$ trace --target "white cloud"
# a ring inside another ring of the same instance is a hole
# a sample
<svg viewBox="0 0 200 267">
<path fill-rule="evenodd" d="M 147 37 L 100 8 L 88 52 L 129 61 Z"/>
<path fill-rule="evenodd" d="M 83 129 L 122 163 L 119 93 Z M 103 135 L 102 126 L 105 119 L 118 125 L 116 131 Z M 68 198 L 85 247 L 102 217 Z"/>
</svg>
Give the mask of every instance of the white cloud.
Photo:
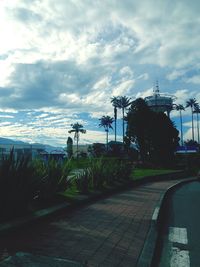
<svg viewBox="0 0 200 267">
<path fill-rule="evenodd" d="M 136 95 L 136 98 L 144 98 L 152 95 L 153 93 L 153 87 L 148 89 L 146 91 L 140 92 L 139 91 Z"/>
<path fill-rule="evenodd" d="M 98 81 L 94 84 L 93 88 L 96 90 L 104 90 L 108 88 L 110 88 L 108 87 L 112 85 L 110 83 L 111 79 L 112 78 L 105 76 L 107 77 L 103 77 Z"/>
<path fill-rule="evenodd" d="M 167 74 L 166 78 L 171 81 L 176 80 L 178 78 L 180 78 L 185 74 L 186 70 L 178 70 L 176 69 L 171 72 L 172 73 Z"/>
<path fill-rule="evenodd" d="M 148 80 L 149 78 L 149 74 L 148 73 L 144 73 L 140 75 L 137 77 L 138 81 L 140 79 L 144 80 Z"/>
<path fill-rule="evenodd" d="M 185 105 L 186 101 L 191 98 L 194 98 L 196 95 L 195 91 L 192 91 L 192 92 L 187 89 L 179 89 L 181 90 L 177 90 L 174 94 L 174 96 L 178 99 L 175 101 L 179 104 L 181 104 Z"/>
<path fill-rule="evenodd" d="M 120 74 L 123 76 L 128 76 L 130 78 L 134 77 L 133 76 L 133 72 L 129 66 L 126 66 L 121 69 L 120 70 Z"/>
<path fill-rule="evenodd" d="M 187 83 L 200 84 L 200 75 L 197 75 L 193 76 L 189 78 L 185 79 L 185 80 Z"/>
<path fill-rule="evenodd" d="M 126 81 L 121 81 L 121 83 L 114 88 L 112 94 L 113 96 L 128 95 L 129 95 L 130 91 L 134 85 L 135 81 L 133 80 L 124 80 Z"/>
<path fill-rule="evenodd" d="M 3 114 L 5 115 L 0 115 L 0 118 L 14 118 L 14 116 L 12 115 L 7 115 Z"/>
<path fill-rule="evenodd" d="M 55 142 L 56 138 L 64 140 L 66 133 L 64 129 L 64 124 L 68 125 L 75 119 L 82 120 L 80 114 L 89 113 L 88 119 L 82 121 L 86 124 L 88 120 L 107 114 L 112 115 L 113 111 L 109 99 L 114 95 L 125 95 L 132 97 L 133 92 L 136 97 L 145 97 L 152 94 L 151 84 L 157 77 L 161 79 L 165 88 L 170 88 L 170 92 L 177 97 L 177 103 L 184 104 L 187 99 L 194 97 L 200 102 L 200 96 L 198 92 L 200 64 L 199 65 L 200 53 L 199 47 L 200 39 L 199 30 L 200 24 L 199 15 L 200 3 L 196 1 L 162 1 L 146 0 L 142 1 L 130 0 L 119 1 L 115 0 L 92 1 L 88 0 L 61 0 L 57 1 L 51 0 L 40 1 L 34 0 L 8 0 L 0 2 L 0 30 L 1 34 L 0 51 L 0 111 L 5 113 L 5 116 L 12 116 L 11 112 L 17 114 L 10 120 L 24 122 L 19 125 L 21 132 L 17 131 L 15 124 L 6 127 L 3 133 L 12 135 L 16 134 L 20 137 L 29 138 L 30 130 L 33 130 L 31 139 L 41 139 L 49 137 L 48 141 Z M 30 125 L 24 120 L 22 112 L 30 112 Z M 40 138 L 36 129 L 44 124 L 46 128 L 41 129 Z M 183 113 L 189 116 L 189 109 Z M 57 125 L 58 129 L 54 130 L 53 126 Z M 49 136 L 55 134 L 55 138 Z"/>
</svg>

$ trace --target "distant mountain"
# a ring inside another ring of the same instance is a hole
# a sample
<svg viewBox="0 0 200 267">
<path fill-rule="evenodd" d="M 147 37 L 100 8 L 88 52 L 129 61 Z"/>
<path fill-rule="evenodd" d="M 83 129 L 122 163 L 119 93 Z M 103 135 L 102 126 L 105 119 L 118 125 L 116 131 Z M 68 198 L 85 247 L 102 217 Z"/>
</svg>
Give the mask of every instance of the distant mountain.
<svg viewBox="0 0 200 267">
<path fill-rule="evenodd" d="M 29 144 L 27 143 L 22 141 L 9 139 L 8 138 L 4 138 L 0 137 L 0 144 L 10 144 L 8 145 L 12 144 L 15 145 L 13 144 L 17 144 L 24 145 L 22 144 L 27 145 Z"/>
<path fill-rule="evenodd" d="M 55 147 L 50 145 L 38 143 L 32 143 L 30 144 L 30 143 L 17 140 L 7 139 L 9 138 L 4 138 L 0 137 L 0 145 L 32 145 L 32 146 L 36 145 L 39 146 L 44 147 L 44 149 L 48 152 L 50 152 L 54 150 L 63 150 L 63 148 L 61 147 Z"/>
<path fill-rule="evenodd" d="M 57 147 L 45 144 L 37 143 L 33 143 L 31 144 L 32 146 L 37 145 L 38 146 L 39 145 L 44 147 L 45 151 L 50 152 L 54 150 L 63 150 L 63 148 L 61 147 Z"/>
</svg>

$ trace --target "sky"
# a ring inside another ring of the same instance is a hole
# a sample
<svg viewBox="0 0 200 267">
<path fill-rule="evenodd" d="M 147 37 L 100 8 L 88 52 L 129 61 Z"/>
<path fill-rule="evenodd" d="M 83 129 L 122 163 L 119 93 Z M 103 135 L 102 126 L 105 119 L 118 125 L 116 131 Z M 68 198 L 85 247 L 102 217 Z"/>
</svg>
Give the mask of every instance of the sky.
<svg viewBox="0 0 200 267">
<path fill-rule="evenodd" d="M 167 0 L 163 1 L 157 0 L 58 0 L 0 0 L 0 32 L 1 36 L 0 47 L 0 137 L 4 137 L 34 143 L 34 142 L 58 146 L 65 146 L 68 136 L 74 137 L 68 133 L 72 124 L 77 122 L 83 125 L 88 132 L 80 137 L 80 143 L 105 142 L 105 132 L 99 126 L 99 118 L 104 115 L 113 116 L 113 109 L 110 100 L 112 96 L 126 96 L 134 99 L 151 95 L 156 82 L 158 80 L 161 93 L 167 93 L 176 97 L 176 103 L 183 104 L 190 98 L 195 97 L 200 104 L 200 15 L 200 2 L 196 0 Z M 183 113 L 183 119 L 184 139 L 191 139 L 191 112 L 187 108 Z M 172 111 L 171 118 L 180 130 L 179 115 L 178 111 Z M 118 140 L 122 140 L 121 123 L 121 114 L 119 110 L 118 128 Z M 114 140 L 114 134 L 111 130 L 109 139 Z"/>
</svg>

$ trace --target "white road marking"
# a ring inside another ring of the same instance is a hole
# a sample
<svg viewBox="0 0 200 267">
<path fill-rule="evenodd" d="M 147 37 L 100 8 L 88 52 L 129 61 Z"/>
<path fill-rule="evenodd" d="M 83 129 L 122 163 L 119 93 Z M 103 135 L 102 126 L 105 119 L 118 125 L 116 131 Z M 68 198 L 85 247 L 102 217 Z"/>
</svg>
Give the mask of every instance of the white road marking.
<svg viewBox="0 0 200 267">
<path fill-rule="evenodd" d="M 190 262 L 189 251 L 185 250 L 186 249 L 181 249 L 178 244 L 187 245 L 188 243 L 187 230 L 186 228 L 170 227 L 169 228 L 169 237 L 168 235 L 169 241 L 173 242 L 172 243 L 171 252 L 170 267 L 190 267 Z"/>
<path fill-rule="evenodd" d="M 188 242 L 187 234 L 187 230 L 186 228 L 170 227 L 169 230 L 169 241 L 174 242 L 176 242 L 182 244 L 187 244 Z"/>
<path fill-rule="evenodd" d="M 178 249 L 180 248 L 173 247 L 171 252 L 171 256 L 170 267 L 188 267 L 190 266 L 190 262 L 189 251 L 183 250 Z"/>
<path fill-rule="evenodd" d="M 159 211 L 159 207 L 156 207 L 153 214 L 152 219 L 152 220 L 156 221 L 158 217 Z"/>
</svg>

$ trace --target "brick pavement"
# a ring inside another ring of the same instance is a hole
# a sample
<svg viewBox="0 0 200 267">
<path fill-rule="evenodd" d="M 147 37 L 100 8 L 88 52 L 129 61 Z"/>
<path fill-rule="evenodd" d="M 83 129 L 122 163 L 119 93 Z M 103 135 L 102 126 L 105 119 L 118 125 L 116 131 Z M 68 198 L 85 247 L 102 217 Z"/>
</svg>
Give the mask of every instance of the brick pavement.
<svg viewBox="0 0 200 267">
<path fill-rule="evenodd" d="M 21 251 L 38 255 L 57 257 L 83 263 L 90 267 L 95 266 L 101 266 L 106 267 L 119 266 L 123 267 L 136 266 L 137 260 L 141 252 L 150 224 L 153 212 L 161 196 L 166 189 L 178 181 L 169 181 L 155 182 L 139 186 L 96 202 L 95 203 L 55 218 L 55 219 L 43 222 L 28 229 L 20 230 L 8 236 L 1 237 L 0 242 L 0 250 L 2 255 L 11 255 Z"/>
</svg>

